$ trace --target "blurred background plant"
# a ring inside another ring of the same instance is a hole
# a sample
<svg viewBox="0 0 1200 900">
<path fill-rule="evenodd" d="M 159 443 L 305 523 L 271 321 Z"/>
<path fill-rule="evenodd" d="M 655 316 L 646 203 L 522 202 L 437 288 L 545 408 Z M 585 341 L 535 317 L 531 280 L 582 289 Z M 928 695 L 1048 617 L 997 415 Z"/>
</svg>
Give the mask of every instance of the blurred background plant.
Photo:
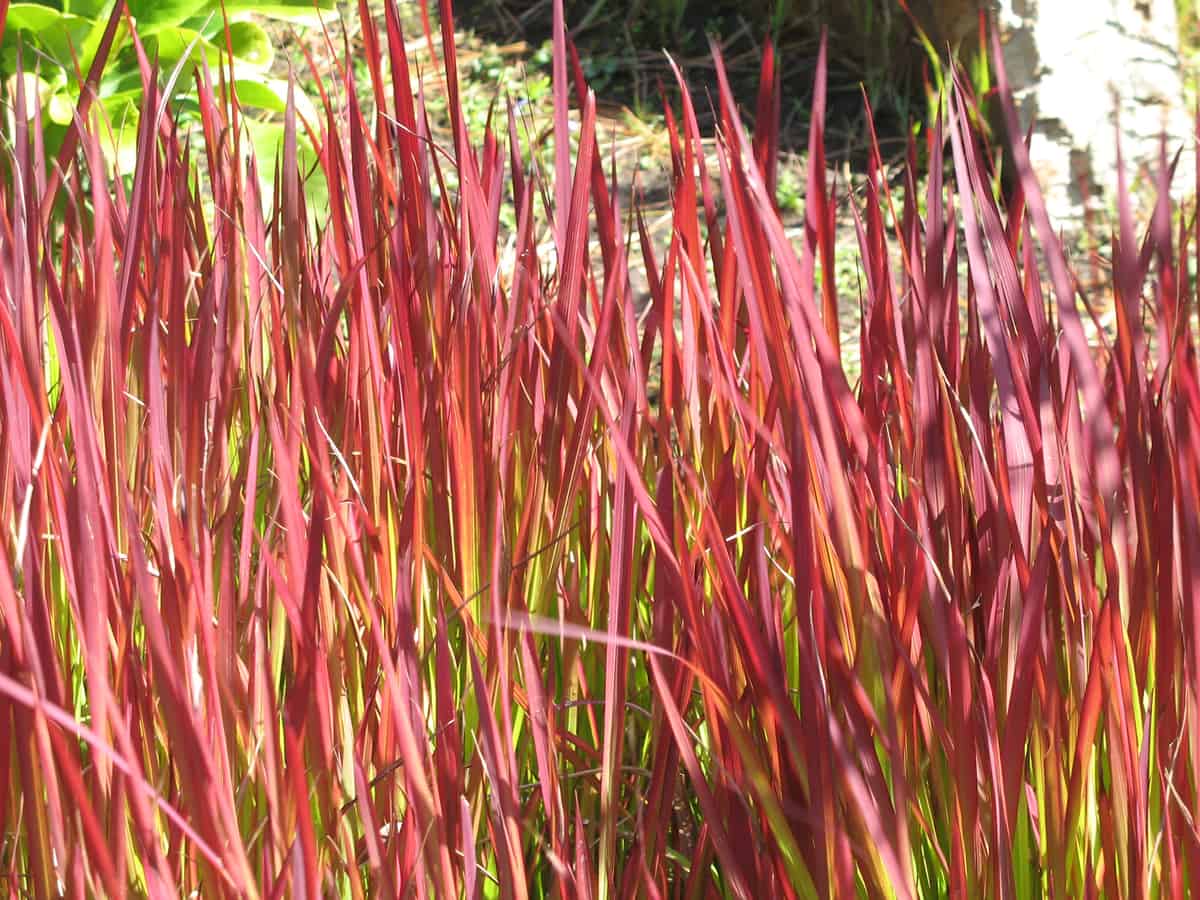
<svg viewBox="0 0 1200 900">
<path fill-rule="evenodd" d="M 117 24 L 111 49 L 98 84 L 98 102 L 110 126 L 108 156 L 116 171 L 127 175 L 133 165 L 139 116 L 143 101 L 143 80 L 136 47 L 128 30 L 131 19 L 150 62 L 157 60 L 164 77 L 180 66 L 175 98 L 177 114 L 195 119 L 198 110 L 191 73 L 203 60 L 218 80 L 218 67 L 230 79 L 240 106 L 279 113 L 287 107 L 287 81 L 270 75 L 276 49 L 270 34 L 257 19 L 262 16 L 301 26 L 318 24 L 321 14 L 335 11 L 335 0 L 168 0 L 129 0 L 128 15 Z M 115 0 L 61 0 L 55 1 L 10 4 L 0 34 L 0 76 L 9 82 L 22 70 L 28 97 L 37 97 L 47 150 L 56 151 L 75 113 L 81 89 L 113 15 Z M 296 105 L 301 115 L 311 119 L 315 109 L 303 90 L 296 90 Z M 256 145 L 267 148 L 275 131 L 264 124 L 253 136 Z M 252 131 L 261 124 L 248 119 Z M 35 106 L 31 103 L 27 114 L 32 118 Z"/>
<path fill-rule="evenodd" d="M 1197 74 L 1200 69 L 1200 0 L 1176 0 L 1176 7 L 1180 40 L 1179 54 L 1183 72 L 1185 89 L 1189 106 L 1195 108 L 1198 99 L 1197 84 Z"/>
<path fill-rule="evenodd" d="M 734 93 L 751 110 L 763 40 L 769 36 L 779 52 L 783 99 L 781 141 L 784 147 L 801 148 L 807 138 L 817 46 L 823 29 L 829 34 L 829 153 L 864 163 L 868 141 L 861 92 L 870 95 L 881 145 L 901 154 L 911 128 L 920 129 L 929 120 L 949 52 L 972 46 L 978 23 L 976 0 L 721 0 L 632 0 L 568 0 L 565 13 L 587 77 L 600 95 L 627 105 L 636 116 L 660 109 L 659 84 L 674 85 L 664 46 L 684 70 L 690 86 L 700 97 L 716 95 L 709 40 L 722 48 Z M 551 29 L 551 0 L 465 0 L 457 5 L 460 21 L 483 37 L 503 44 L 521 40 L 534 47 L 542 46 Z M 973 65 L 970 72 L 978 92 L 980 71 Z M 703 117 L 709 111 L 703 100 L 696 111 Z"/>
</svg>

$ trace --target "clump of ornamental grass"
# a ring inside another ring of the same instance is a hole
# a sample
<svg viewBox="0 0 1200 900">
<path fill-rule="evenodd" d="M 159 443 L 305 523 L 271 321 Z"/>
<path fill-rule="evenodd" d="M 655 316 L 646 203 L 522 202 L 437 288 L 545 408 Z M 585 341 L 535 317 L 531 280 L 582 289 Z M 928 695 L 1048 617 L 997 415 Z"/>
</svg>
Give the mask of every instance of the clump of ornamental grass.
<svg viewBox="0 0 1200 900">
<path fill-rule="evenodd" d="M 364 117 L 349 74 L 324 88 L 315 122 L 288 111 L 275 167 L 260 172 L 223 72 L 194 72 L 202 141 L 183 134 L 148 57 L 134 174 L 114 179 L 88 88 L 55 159 L 40 143 L 37 105 L 15 80 L 0 178 L 0 878 L 11 896 L 554 898 L 1186 897 L 1200 881 L 1200 617 L 1200 396 L 1190 218 L 1177 214 L 1165 189 L 1141 238 L 1123 202 L 1113 244 L 1114 340 L 1094 329 L 1020 143 L 1014 191 L 1001 198 L 962 83 L 951 84 L 944 121 L 926 136 L 930 175 L 920 197 L 914 168 L 889 182 L 875 152 L 857 222 L 862 296 L 836 294 L 834 196 L 823 162 L 824 77 L 816 85 L 802 238 L 789 242 L 774 205 L 778 61 L 766 50 L 754 135 L 745 133 L 717 56 L 719 143 L 703 145 L 691 97 L 671 116 L 673 229 L 664 252 L 622 196 L 595 135 L 596 104 L 556 15 L 552 170 L 542 171 L 510 105 L 506 140 L 471 144 L 458 100 L 450 3 L 441 16 L 452 141 L 432 139 L 394 1 L 381 22 L 362 21 L 375 118 Z M 646 265 L 650 301 L 640 306 L 630 284 L 635 255 Z M 857 338 L 838 332 L 839 307 L 862 305 Z M 862 373 L 851 383 L 840 361 L 855 343 Z"/>
</svg>

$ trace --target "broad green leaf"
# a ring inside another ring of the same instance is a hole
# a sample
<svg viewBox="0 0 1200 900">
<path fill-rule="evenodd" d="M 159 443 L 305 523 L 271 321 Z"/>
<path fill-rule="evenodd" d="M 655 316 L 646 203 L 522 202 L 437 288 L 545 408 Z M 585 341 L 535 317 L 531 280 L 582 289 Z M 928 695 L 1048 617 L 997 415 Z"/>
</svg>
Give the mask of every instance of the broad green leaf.
<svg viewBox="0 0 1200 900">
<path fill-rule="evenodd" d="M 89 69 L 94 58 L 100 47 L 107 29 L 111 6 L 103 14 L 91 20 L 91 28 L 83 42 L 82 50 L 80 54 L 80 69 L 85 72 Z M 128 24 L 126 19 L 122 18 L 116 28 L 108 59 L 113 61 L 128 39 Z"/>
<path fill-rule="evenodd" d="M 102 19 L 106 21 L 113 7 L 113 0 L 64 0 L 62 7 L 64 11 L 87 18 Z"/>
<path fill-rule="evenodd" d="M 53 25 L 63 18 L 63 13 L 50 7 L 32 3 L 13 3 L 9 7 L 6 19 L 5 42 L 9 42 L 11 33 L 17 31 L 39 32 L 43 29 Z"/>
<path fill-rule="evenodd" d="M 191 50 L 182 77 L 190 78 L 190 69 L 203 59 L 210 68 L 215 68 L 224 61 L 226 47 L 224 33 L 219 33 L 210 39 L 198 31 L 182 26 L 164 26 L 146 39 L 146 46 L 152 57 L 156 52 L 163 69 L 172 69 Z M 229 26 L 229 44 L 239 68 L 245 68 L 257 72 L 270 66 L 274 53 L 269 36 L 260 26 L 251 22 L 234 22 Z"/>
<path fill-rule="evenodd" d="M 256 107 L 274 112 L 285 113 L 287 106 L 287 82 L 280 79 L 262 79 L 236 78 L 234 83 L 238 98 L 243 105 Z M 315 127 L 319 120 L 316 108 L 306 94 L 297 88 L 294 95 L 297 114 Z"/>
<path fill-rule="evenodd" d="M 68 125 L 72 122 L 78 99 L 74 93 L 66 90 L 61 90 L 51 95 L 46 106 L 46 114 L 51 121 L 60 125 Z"/>
<path fill-rule="evenodd" d="M 229 45 L 236 60 L 257 69 L 268 69 L 274 58 L 274 48 L 269 35 L 260 25 L 251 21 L 230 22 L 229 29 Z M 214 45 L 224 50 L 226 46 L 224 34 L 218 34 L 213 40 Z"/>
<path fill-rule="evenodd" d="M 266 17 L 296 22 L 318 22 L 322 13 L 332 13 L 336 11 L 335 0 L 284 0 L 275 0 L 265 3 L 256 3 L 251 0 L 229 0 L 225 4 L 225 9 L 231 17 L 247 13 L 251 13 Z"/>
<path fill-rule="evenodd" d="M 269 210 L 274 196 L 273 180 L 275 169 L 282 159 L 285 132 L 283 123 L 275 121 L 265 122 L 245 119 L 262 184 L 264 207 Z M 329 201 L 328 187 L 322 170 L 319 165 L 319 157 L 308 138 L 297 129 L 297 163 L 302 181 L 306 205 L 311 223 L 321 221 L 328 215 Z"/>
<path fill-rule="evenodd" d="M 86 72 L 91 60 L 91 55 L 87 51 L 85 46 L 93 29 L 93 20 L 65 13 L 55 22 L 37 31 L 36 38 L 39 44 L 70 73 L 74 73 L 77 60 L 81 72 Z"/>
<path fill-rule="evenodd" d="M 122 65 L 115 65 L 107 69 L 101 80 L 101 97 L 132 91 L 141 92 L 142 88 L 142 81 L 140 72 L 136 67 L 136 63 L 130 61 Z"/>
<path fill-rule="evenodd" d="M 164 27 L 178 25 L 204 10 L 220 6 L 209 0 L 128 0 L 129 10 L 136 22 L 141 33 L 146 34 Z"/>
<path fill-rule="evenodd" d="M 92 20 L 62 12 L 36 4 L 13 4 L 9 10 L 3 42 L 6 48 L 14 48 L 19 34 L 27 44 L 32 43 L 63 67 L 73 71 L 72 47 L 78 54 L 92 27 Z M 31 69 L 40 63 L 36 55 L 26 50 L 25 66 Z M 40 64 L 45 68 L 43 59 Z"/>
<path fill-rule="evenodd" d="M 70 12 L 64 12 L 38 4 L 25 3 L 10 5 L 3 43 L 6 49 L 5 58 L 7 63 L 8 52 L 20 32 L 28 42 L 30 37 L 70 75 L 74 74 L 77 59 L 79 71 L 86 72 L 89 68 L 107 27 L 107 15 L 97 18 Z M 112 50 L 113 55 L 117 52 L 125 39 L 126 26 L 123 21 L 118 27 Z"/>
<path fill-rule="evenodd" d="M 249 120 L 251 137 L 255 152 L 259 159 L 260 166 L 265 172 L 273 168 L 277 157 L 281 155 L 285 137 L 285 125 L 278 121 L 264 122 Z M 309 139 L 298 131 L 297 138 L 297 158 L 302 177 L 316 167 L 319 158 Z"/>
<path fill-rule="evenodd" d="M 111 129 L 102 129 L 101 144 L 109 170 L 111 175 L 128 175 L 133 173 L 137 164 L 137 146 L 139 123 L 139 117 L 135 108 L 131 107 L 125 117 L 112 120 Z"/>
<path fill-rule="evenodd" d="M 104 96 L 100 101 L 107 115 L 114 121 L 125 115 L 132 109 L 137 110 L 144 92 L 139 88 L 122 91 Z"/>
<path fill-rule="evenodd" d="M 22 75 L 26 100 L 26 118 L 31 121 L 37 107 L 45 102 L 53 93 L 53 85 L 29 70 Z M 5 88 L 6 95 L 15 106 L 16 89 L 18 76 L 14 74 L 8 78 Z"/>
<path fill-rule="evenodd" d="M 221 57 L 220 50 L 206 39 L 197 31 L 179 26 L 163 26 L 145 41 L 148 55 L 153 59 L 156 53 L 162 69 L 170 70 L 190 52 L 189 61 L 194 64 L 203 58 L 211 68 L 219 64 Z"/>
</svg>

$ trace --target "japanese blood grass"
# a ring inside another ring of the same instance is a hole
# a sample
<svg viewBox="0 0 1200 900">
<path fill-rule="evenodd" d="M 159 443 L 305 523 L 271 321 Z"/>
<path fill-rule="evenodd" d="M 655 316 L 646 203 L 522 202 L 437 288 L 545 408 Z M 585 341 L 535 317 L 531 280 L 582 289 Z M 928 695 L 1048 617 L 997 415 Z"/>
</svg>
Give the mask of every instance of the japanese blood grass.
<svg viewBox="0 0 1200 900">
<path fill-rule="evenodd" d="M 857 232 L 864 278 L 858 383 L 843 375 L 835 279 L 814 277 L 833 257 L 837 198 L 818 164 L 809 171 L 805 234 L 793 247 L 773 206 L 777 62 L 767 53 L 755 136 L 744 133 L 722 72 L 717 150 L 705 149 L 690 97 L 669 121 L 674 158 L 673 229 L 663 252 L 636 210 L 624 210 L 595 133 L 596 107 L 556 15 L 554 171 L 539 171 L 510 110 L 509 143 L 472 146 L 460 115 L 449 147 L 432 142 L 394 3 L 380 25 L 362 14 L 376 121 L 364 121 L 351 83 L 331 85 L 310 131 L 330 209 L 313 235 L 300 164 L 297 114 L 288 114 L 270 208 L 219 79 L 197 74 L 205 152 L 195 160 L 169 115 L 143 115 L 132 182 L 108 181 L 97 119 L 83 108 L 58 160 L 46 159 L 19 92 L 0 171 L 0 499 L 6 564 L 0 567 L 0 876 L 10 896 L 397 897 L 1186 897 L 1200 880 L 1199 799 L 1200 383 L 1189 260 L 1196 234 L 1164 193 L 1143 239 L 1122 205 L 1113 263 L 1116 341 L 1089 344 L 1072 273 L 1019 145 L 1019 191 L 999 205 L 986 148 L 969 124 L 967 90 L 954 84 L 946 122 L 927 138 L 931 169 L 922 204 L 911 168 L 893 191 L 875 154 Z M 457 110 L 452 10 L 441 15 L 450 110 Z M 629 274 L 644 259 L 651 300 L 640 310 Z M 819 162 L 824 84 L 819 82 L 810 156 Z M 148 109 L 166 109 L 147 64 Z M 502 235 L 498 211 L 508 204 L 518 226 Z"/>
</svg>

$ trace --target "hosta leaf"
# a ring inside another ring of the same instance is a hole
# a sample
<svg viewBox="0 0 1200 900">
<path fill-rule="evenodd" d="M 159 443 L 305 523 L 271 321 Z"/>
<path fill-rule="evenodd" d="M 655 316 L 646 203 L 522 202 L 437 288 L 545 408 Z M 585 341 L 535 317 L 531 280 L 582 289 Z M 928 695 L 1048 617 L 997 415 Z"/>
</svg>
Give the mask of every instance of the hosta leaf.
<svg viewBox="0 0 1200 900">
<path fill-rule="evenodd" d="M 126 108 L 124 116 L 114 116 L 111 120 L 110 128 L 102 128 L 100 138 L 110 175 L 129 175 L 135 170 L 137 163 L 137 149 L 139 117 L 136 107 L 131 104 Z"/>
<path fill-rule="evenodd" d="M 46 105 L 46 113 L 49 119 L 56 124 L 67 125 L 71 123 L 77 103 L 77 96 L 66 90 L 55 93 L 49 97 L 49 101 Z"/>
<path fill-rule="evenodd" d="M 107 15 L 97 18 L 61 11 L 43 5 L 26 3 L 10 5 L 2 45 L 4 49 L 3 61 L 6 71 L 13 62 L 13 52 L 17 35 L 22 35 L 27 42 L 32 39 L 42 51 L 51 57 L 69 74 L 74 75 L 77 61 L 80 72 L 87 71 L 99 46 L 107 26 Z M 112 53 L 116 53 L 125 41 L 127 26 L 121 21 L 113 40 Z M 27 65 L 32 68 L 32 63 L 27 61 Z"/>
<path fill-rule="evenodd" d="M 30 71 L 23 72 L 24 88 L 26 98 L 26 117 L 31 120 L 38 104 L 44 103 L 53 92 L 54 88 L 49 82 Z M 6 96 L 15 100 L 18 75 L 12 75 L 6 80 L 5 87 Z M 33 102 L 36 97 L 38 102 Z"/>
<path fill-rule="evenodd" d="M 197 64 L 203 57 L 210 67 L 217 67 L 222 56 L 218 47 L 206 40 L 199 32 L 179 26 L 166 26 L 159 29 L 150 37 L 146 39 L 147 51 L 152 59 L 157 54 L 161 68 L 171 69 L 190 52 L 189 61 Z"/>
<path fill-rule="evenodd" d="M 81 71 L 86 72 L 89 68 L 104 39 L 107 28 L 111 6 L 108 11 L 91 20 L 91 27 L 83 40 L 79 61 Z M 128 39 L 128 22 L 123 18 L 117 27 L 109 53 L 109 60 L 114 59 Z"/>
<path fill-rule="evenodd" d="M 287 103 L 287 83 L 280 79 L 265 79 L 237 78 L 234 82 L 239 101 L 244 105 L 256 107 L 274 112 L 282 113 L 286 111 Z M 307 95 L 297 89 L 295 93 L 296 110 L 300 117 L 315 125 L 318 120 L 316 109 Z"/>
<path fill-rule="evenodd" d="M 260 69 L 268 69 L 274 58 L 274 47 L 268 34 L 260 25 L 251 21 L 230 22 L 229 29 L 229 45 L 235 58 L 238 62 Z M 222 49 L 226 48 L 224 34 L 219 34 L 213 38 L 213 44 Z"/>
<path fill-rule="evenodd" d="M 100 101 L 107 115 L 114 121 L 127 114 L 131 110 L 136 110 L 143 93 L 140 88 L 121 91 L 102 97 Z"/>
<path fill-rule="evenodd" d="M 11 32 L 19 31 L 37 32 L 56 23 L 63 17 L 64 13 L 50 7 L 34 3 L 14 3 L 9 6 L 6 21 L 5 42 L 9 42 Z"/>
<path fill-rule="evenodd" d="M 214 4 L 209 0 L 128 0 L 128 7 L 136 22 L 140 32 L 144 34 L 168 26 L 176 26 L 205 10 L 211 9 L 220 4 Z"/>
<path fill-rule="evenodd" d="M 282 161 L 284 141 L 284 125 L 280 122 L 262 122 L 246 119 L 247 124 L 262 183 L 264 207 L 270 209 L 273 196 L 273 180 L 276 167 Z M 316 152 L 307 137 L 298 128 L 297 141 L 297 164 L 303 183 L 304 195 L 310 219 L 320 221 L 328 214 L 329 200 L 328 186 Z M 302 96 L 297 92 L 297 100 Z"/>
<path fill-rule="evenodd" d="M 112 0 L 65 0 L 62 4 L 63 11 L 84 17 L 95 19 L 100 18 L 106 20 L 112 9 Z"/>
<path fill-rule="evenodd" d="M 61 65 L 69 69 L 73 68 L 71 48 L 75 48 L 76 54 L 82 56 L 80 50 L 93 26 L 92 20 L 36 4 L 12 4 L 9 9 L 5 30 L 4 45 L 14 44 L 19 33 L 28 42 L 31 38 L 45 52 Z M 32 69 L 34 62 L 28 58 L 26 65 Z"/>
<path fill-rule="evenodd" d="M 217 67 L 225 57 L 226 45 L 224 31 L 219 31 L 210 38 L 198 31 L 182 26 L 166 26 L 156 31 L 146 42 L 151 55 L 157 52 L 161 65 L 169 70 L 191 50 L 188 64 L 198 64 L 202 57 L 211 68 Z M 274 57 L 274 52 L 269 36 L 260 26 L 252 22 L 232 22 L 229 27 L 229 44 L 239 68 L 261 70 L 269 67 Z M 183 77 L 188 77 L 191 73 L 185 70 Z"/>
<path fill-rule="evenodd" d="M 84 53 L 83 46 L 94 29 L 94 20 L 71 14 L 64 14 L 55 22 L 37 31 L 37 39 L 53 56 L 65 65 L 72 66 L 72 49 L 79 58 L 82 66 Z"/>
<path fill-rule="evenodd" d="M 332 0 L 276 0 L 266 3 L 257 3 L 252 0 L 229 0 L 225 4 L 226 11 L 231 16 L 247 13 L 253 13 L 265 17 L 297 22 L 316 21 L 322 13 L 336 12 L 336 3 Z"/>
</svg>

